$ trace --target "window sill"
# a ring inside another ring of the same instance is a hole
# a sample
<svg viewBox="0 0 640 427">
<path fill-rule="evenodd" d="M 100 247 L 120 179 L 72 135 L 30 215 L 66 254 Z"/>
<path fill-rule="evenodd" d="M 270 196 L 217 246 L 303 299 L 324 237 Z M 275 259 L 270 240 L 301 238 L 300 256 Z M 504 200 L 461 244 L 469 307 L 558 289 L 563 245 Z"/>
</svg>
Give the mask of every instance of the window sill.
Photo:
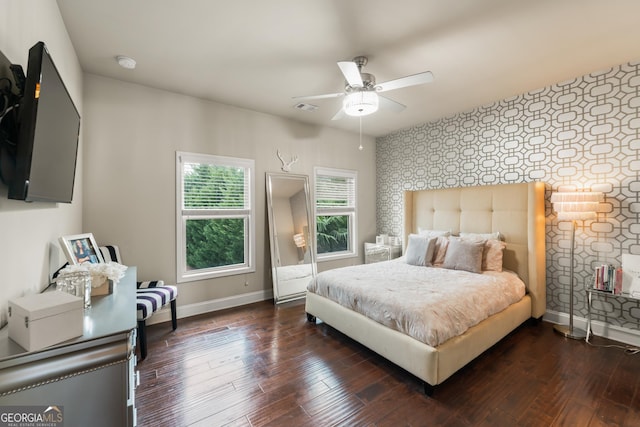
<svg viewBox="0 0 640 427">
<path fill-rule="evenodd" d="M 239 268 L 229 269 L 222 271 L 214 271 L 198 272 L 189 274 L 185 274 L 177 278 L 177 283 L 184 283 L 196 281 L 200 281 L 236 275 L 251 273 L 255 273 L 255 267 L 243 267 Z"/>
</svg>

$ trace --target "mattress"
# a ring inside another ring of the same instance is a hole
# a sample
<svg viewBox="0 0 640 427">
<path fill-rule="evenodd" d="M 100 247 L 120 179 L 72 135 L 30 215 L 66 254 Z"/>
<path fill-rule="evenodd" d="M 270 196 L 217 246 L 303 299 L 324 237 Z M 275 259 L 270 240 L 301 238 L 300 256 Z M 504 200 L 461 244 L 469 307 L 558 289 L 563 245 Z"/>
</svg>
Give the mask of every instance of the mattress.
<svg viewBox="0 0 640 427">
<path fill-rule="evenodd" d="M 501 312 L 510 305 L 521 300 L 525 293 L 525 285 L 515 273 L 508 271 L 497 272 L 487 271 L 480 274 L 457 270 L 409 265 L 402 257 L 390 261 L 346 267 L 322 272 L 308 285 L 307 290 L 361 314 L 385 326 L 408 335 L 430 346 L 435 347 L 464 332 L 494 314 Z"/>
</svg>

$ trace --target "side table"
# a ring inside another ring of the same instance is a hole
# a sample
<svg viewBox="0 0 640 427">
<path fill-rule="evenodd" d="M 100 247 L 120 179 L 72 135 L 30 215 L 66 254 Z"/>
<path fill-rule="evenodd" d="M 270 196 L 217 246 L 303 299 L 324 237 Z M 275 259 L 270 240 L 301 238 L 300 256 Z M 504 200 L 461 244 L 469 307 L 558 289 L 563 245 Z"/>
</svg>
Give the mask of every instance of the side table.
<svg viewBox="0 0 640 427">
<path fill-rule="evenodd" d="M 402 245 L 388 245 L 372 243 L 365 242 L 364 245 L 365 260 L 365 264 L 373 263 L 382 261 L 386 261 L 402 256 Z"/>
<path fill-rule="evenodd" d="M 588 285 L 585 289 L 587 296 L 587 318 L 586 337 L 585 339 L 588 343 L 591 332 L 591 311 L 593 295 L 598 295 L 602 296 L 606 298 L 627 299 L 633 299 L 637 300 L 637 298 L 628 293 L 615 294 L 613 293 L 596 289 Z"/>
</svg>

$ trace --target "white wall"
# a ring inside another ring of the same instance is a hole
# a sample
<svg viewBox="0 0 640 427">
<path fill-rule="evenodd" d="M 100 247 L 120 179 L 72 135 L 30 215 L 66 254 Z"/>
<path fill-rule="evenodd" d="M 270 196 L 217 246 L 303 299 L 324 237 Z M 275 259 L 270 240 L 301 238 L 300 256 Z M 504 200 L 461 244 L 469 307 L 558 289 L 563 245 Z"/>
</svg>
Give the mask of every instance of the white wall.
<svg viewBox="0 0 640 427">
<path fill-rule="evenodd" d="M 48 282 L 50 272 L 49 251 L 58 249 L 57 240 L 60 235 L 76 234 L 82 231 L 82 164 L 80 152 L 73 204 L 29 203 L 7 199 L 7 186 L 0 185 L 0 327 L 7 322 L 7 303 L 10 299 L 42 290 Z M 21 64 L 26 71 L 29 48 L 39 41 L 44 41 L 48 48 L 73 100 L 82 117 L 82 72 L 55 1 L 23 0 L 1 0 L 0 5 L 0 50 L 11 62 Z M 57 251 L 61 258 L 53 261 L 54 265 L 64 261 L 64 257 Z"/>
<path fill-rule="evenodd" d="M 257 268 L 256 273 L 180 284 L 178 301 L 179 315 L 192 314 L 210 307 L 213 301 L 250 293 L 269 292 L 271 287 L 269 244 L 265 206 L 265 172 L 279 172 L 281 164 L 276 154 L 278 148 L 286 158 L 297 154 L 299 161 L 293 165 L 292 173 L 313 175 L 313 166 L 321 166 L 357 170 L 359 182 L 359 244 L 375 237 L 375 147 L 373 138 L 362 138 L 366 150 L 358 151 L 358 134 L 304 124 L 286 119 L 93 75 L 84 75 L 85 151 L 85 183 L 84 206 L 85 231 L 94 233 L 99 244 L 118 244 L 125 264 L 137 265 L 139 279 L 159 278 L 174 284 L 176 275 L 175 152 L 182 151 L 256 159 L 256 216 Z M 320 265 L 319 269 L 362 262 L 361 249 L 360 257 Z"/>
</svg>

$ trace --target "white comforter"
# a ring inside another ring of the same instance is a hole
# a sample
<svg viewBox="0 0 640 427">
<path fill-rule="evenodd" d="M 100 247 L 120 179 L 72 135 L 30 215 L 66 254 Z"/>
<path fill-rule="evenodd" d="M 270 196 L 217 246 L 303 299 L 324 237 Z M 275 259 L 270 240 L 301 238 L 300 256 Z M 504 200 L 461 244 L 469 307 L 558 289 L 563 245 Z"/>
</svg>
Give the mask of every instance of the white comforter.
<svg viewBox="0 0 640 427">
<path fill-rule="evenodd" d="M 409 265 L 404 262 L 404 257 L 390 261 L 342 268 L 322 272 L 308 286 L 308 290 L 364 315 L 388 327 L 404 333 L 428 345 L 435 347 L 451 338 L 459 335 L 488 317 L 501 311 L 525 296 L 525 286 L 515 273 L 507 271 L 477 274 L 463 271 Z"/>
</svg>

